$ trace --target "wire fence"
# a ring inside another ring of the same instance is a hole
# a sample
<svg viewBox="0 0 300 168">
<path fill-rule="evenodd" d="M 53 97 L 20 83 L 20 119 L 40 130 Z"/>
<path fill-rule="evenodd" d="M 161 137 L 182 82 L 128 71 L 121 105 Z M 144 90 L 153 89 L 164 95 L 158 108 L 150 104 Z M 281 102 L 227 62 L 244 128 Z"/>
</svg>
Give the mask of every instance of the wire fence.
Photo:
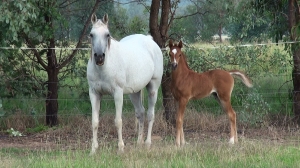
<svg viewBox="0 0 300 168">
<path fill-rule="evenodd" d="M 237 80 L 232 95 L 232 101 L 233 107 L 239 114 L 239 111 L 245 111 L 241 113 L 246 113 L 246 111 L 258 111 L 254 114 L 257 114 L 262 111 L 265 111 L 290 115 L 292 111 L 293 97 L 294 92 L 292 82 L 291 67 L 288 63 L 284 65 L 272 68 L 276 70 L 280 69 L 280 73 L 276 72 L 265 72 L 257 73 L 253 76 L 254 88 L 250 89 L 247 88 Z M 58 100 L 59 109 L 58 116 L 73 116 L 77 115 L 82 116 L 87 116 L 91 115 L 91 107 L 88 95 L 88 87 L 86 78 L 78 77 L 80 82 L 75 84 L 73 80 L 65 81 L 60 81 L 59 84 L 63 83 L 66 85 L 74 85 L 71 87 L 60 87 L 59 92 Z M 25 116 L 32 116 L 45 117 L 45 104 L 46 98 L 45 94 L 46 90 L 45 88 L 41 90 L 35 90 L 36 93 L 23 96 L 1 97 L 0 104 L 0 118 L 9 116 L 21 111 L 18 115 Z M 188 104 L 188 108 L 193 109 L 199 112 L 210 112 L 218 114 L 222 112 L 221 108 L 213 98 L 209 97 L 201 100 L 193 100 Z M 104 96 L 101 102 L 101 113 L 114 113 L 114 99 L 110 96 Z M 223 46 L 229 48 L 266 46 L 275 45 L 284 45 L 294 43 L 299 43 L 299 41 L 294 42 L 267 43 L 263 44 L 246 44 L 235 46 Z M 134 113 L 134 109 L 128 96 L 124 96 L 123 110 L 124 114 L 129 113 Z M 10 79 L 6 81 L 10 84 L 25 85 L 30 85 L 36 83 L 32 81 L 22 81 Z M 158 110 L 163 110 L 163 98 L 160 90 L 156 108 Z M 19 48 L 13 47 L 0 47 L 0 50 L 32 50 L 33 48 L 28 48 L 24 47 Z M 80 50 L 87 51 L 91 48 L 51 48 L 57 50 Z M 212 47 L 196 47 L 196 49 L 200 50 L 209 48 L 217 50 L 223 48 L 214 46 Z M 145 107 L 147 108 L 147 95 L 145 90 L 145 93 L 143 98 Z M 41 50 L 50 49 L 48 48 L 35 48 L 33 49 Z M 264 61 L 273 61 L 268 58 Z M 90 51 L 85 54 L 89 55 Z M 251 108 L 247 106 L 252 106 Z"/>
</svg>

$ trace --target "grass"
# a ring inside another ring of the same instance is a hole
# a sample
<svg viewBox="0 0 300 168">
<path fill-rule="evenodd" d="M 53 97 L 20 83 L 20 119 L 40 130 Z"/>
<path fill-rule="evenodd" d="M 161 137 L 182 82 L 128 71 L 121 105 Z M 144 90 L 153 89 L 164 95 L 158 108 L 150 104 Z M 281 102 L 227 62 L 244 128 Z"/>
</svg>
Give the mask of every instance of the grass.
<svg viewBox="0 0 300 168">
<path fill-rule="evenodd" d="M 219 143 L 213 142 L 191 143 L 183 148 L 176 148 L 171 141 L 162 141 L 154 144 L 150 150 L 145 150 L 142 146 L 141 148 L 134 146 L 126 146 L 124 154 L 116 154 L 116 147 L 110 144 L 100 147 L 95 155 L 89 156 L 89 150 L 73 150 L 61 151 L 57 150 L 51 151 L 31 151 L 13 148 L 3 149 L 0 152 L 3 167 L 53 167 L 57 168 L 62 167 L 218 167 L 222 168 L 229 167 L 296 167 L 300 166 L 300 149 L 299 145 L 285 144 L 268 141 L 247 140 L 245 139 L 238 144 L 231 146 L 224 142 Z"/>
</svg>

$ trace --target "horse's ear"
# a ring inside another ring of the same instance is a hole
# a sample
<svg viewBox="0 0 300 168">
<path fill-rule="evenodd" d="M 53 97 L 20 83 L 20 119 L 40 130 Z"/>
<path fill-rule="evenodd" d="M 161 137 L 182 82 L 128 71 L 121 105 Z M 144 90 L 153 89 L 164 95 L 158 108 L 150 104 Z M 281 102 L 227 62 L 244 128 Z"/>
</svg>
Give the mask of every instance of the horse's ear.
<svg viewBox="0 0 300 168">
<path fill-rule="evenodd" d="M 105 14 L 103 17 L 102 22 L 103 20 L 103 23 L 107 25 L 108 23 L 109 18 L 108 20 L 108 14 Z"/>
<path fill-rule="evenodd" d="M 95 24 L 97 21 L 97 17 L 95 13 L 93 13 L 91 19 L 92 24 Z"/>
<path fill-rule="evenodd" d="M 173 42 L 171 38 L 169 41 L 169 48 L 173 47 L 173 45 L 174 47 Z"/>
<path fill-rule="evenodd" d="M 184 47 L 183 46 L 181 39 L 179 43 L 178 44 L 179 49 L 180 48 Z"/>
</svg>

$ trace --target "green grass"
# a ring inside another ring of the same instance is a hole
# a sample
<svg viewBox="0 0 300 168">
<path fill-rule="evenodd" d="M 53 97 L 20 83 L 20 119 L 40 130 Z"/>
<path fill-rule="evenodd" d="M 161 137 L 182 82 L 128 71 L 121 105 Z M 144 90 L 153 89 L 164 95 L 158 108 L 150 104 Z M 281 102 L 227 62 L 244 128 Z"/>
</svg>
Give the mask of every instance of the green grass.
<svg viewBox="0 0 300 168">
<path fill-rule="evenodd" d="M 165 141 L 154 144 L 150 150 L 144 150 L 146 149 L 132 146 L 125 146 L 125 153 L 121 154 L 116 154 L 116 147 L 106 146 L 102 146 L 94 156 L 89 156 L 89 150 L 75 150 L 61 151 L 57 150 L 51 151 L 33 151 L 13 148 L 1 149 L 0 152 L 1 159 L 4 167 L 54 167 L 56 168 L 63 167 L 134 167 L 215 167 L 220 168 L 231 167 L 261 167 L 265 168 L 270 167 L 299 167 L 300 163 L 300 149 L 299 145 L 285 144 L 265 141 L 245 140 L 238 144 L 231 146 L 224 142 L 212 142 L 192 143 L 189 144 L 183 148 L 177 148 L 172 144 L 174 143 Z"/>
</svg>

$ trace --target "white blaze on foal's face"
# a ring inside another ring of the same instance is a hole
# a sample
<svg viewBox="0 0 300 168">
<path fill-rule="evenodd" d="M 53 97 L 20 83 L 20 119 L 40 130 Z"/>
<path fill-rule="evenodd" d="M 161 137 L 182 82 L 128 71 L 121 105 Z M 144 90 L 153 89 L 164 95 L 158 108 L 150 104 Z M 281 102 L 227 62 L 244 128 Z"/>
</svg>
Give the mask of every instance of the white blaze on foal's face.
<svg viewBox="0 0 300 168">
<path fill-rule="evenodd" d="M 172 52 L 174 55 L 174 63 L 177 63 L 175 56 L 177 52 L 177 50 L 175 49 L 173 49 Z"/>
</svg>

